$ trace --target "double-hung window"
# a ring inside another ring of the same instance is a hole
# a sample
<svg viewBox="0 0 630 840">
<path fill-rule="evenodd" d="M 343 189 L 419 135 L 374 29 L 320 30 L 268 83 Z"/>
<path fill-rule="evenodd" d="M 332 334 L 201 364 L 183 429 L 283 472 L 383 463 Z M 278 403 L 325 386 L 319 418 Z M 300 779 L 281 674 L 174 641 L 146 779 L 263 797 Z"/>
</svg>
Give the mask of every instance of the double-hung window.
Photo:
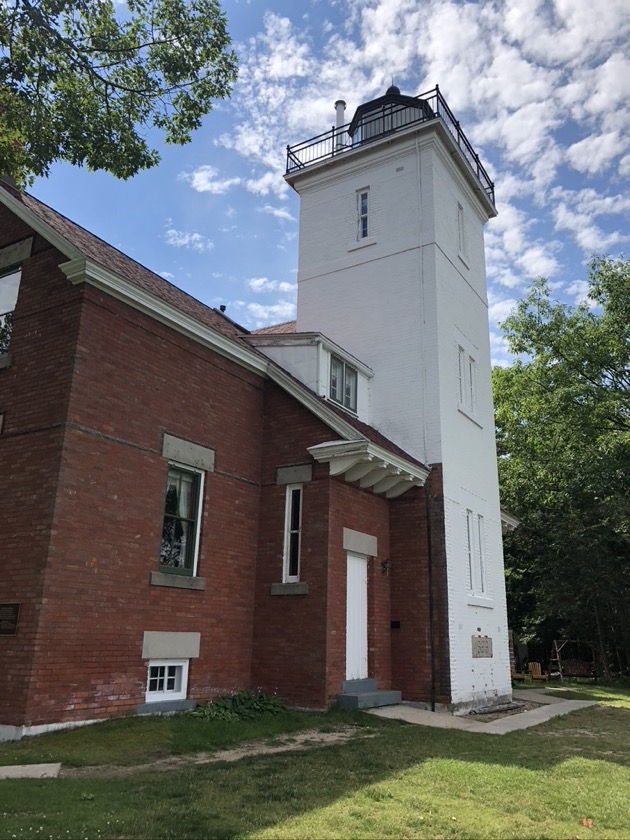
<svg viewBox="0 0 630 840">
<path fill-rule="evenodd" d="M 195 573 L 198 550 L 201 506 L 203 486 L 203 473 L 175 464 L 169 464 L 160 549 L 160 571 L 183 575 L 191 575 Z"/>
<path fill-rule="evenodd" d="M 463 348 L 459 345 L 458 352 L 458 399 L 460 406 L 471 413 L 475 413 L 477 408 L 477 403 L 476 394 L 477 384 L 476 379 L 477 375 L 475 359 Z"/>
<path fill-rule="evenodd" d="M 14 269 L 0 277 L 0 354 L 8 352 L 12 325 L 12 318 L 16 303 L 20 283 L 21 269 Z"/>
<path fill-rule="evenodd" d="M 358 225 L 357 230 L 357 238 L 359 241 L 368 237 L 368 201 L 369 191 L 364 189 L 357 192 L 357 221 Z"/>
<path fill-rule="evenodd" d="M 353 412 L 357 411 L 357 388 L 358 374 L 356 369 L 346 363 L 337 356 L 331 355 L 330 382 L 330 399 L 338 403 Z"/>
<path fill-rule="evenodd" d="M 471 594 L 482 596 L 487 595 L 487 575 L 485 553 L 485 532 L 483 516 L 467 509 L 467 539 L 468 561 L 468 589 Z"/>
<path fill-rule="evenodd" d="M 298 582 L 300 577 L 301 529 L 303 488 L 301 484 L 294 484 L 286 486 L 284 547 L 283 568 L 283 583 L 289 583 Z"/>
</svg>

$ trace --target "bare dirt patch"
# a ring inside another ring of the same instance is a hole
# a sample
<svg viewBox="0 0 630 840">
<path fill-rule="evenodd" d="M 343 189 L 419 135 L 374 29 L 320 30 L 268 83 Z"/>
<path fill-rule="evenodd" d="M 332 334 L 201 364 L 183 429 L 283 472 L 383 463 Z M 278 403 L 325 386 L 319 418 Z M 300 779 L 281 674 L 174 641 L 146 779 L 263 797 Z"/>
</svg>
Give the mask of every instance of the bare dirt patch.
<svg viewBox="0 0 630 840">
<path fill-rule="evenodd" d="M 488 723 L 498 719 L 519 714 L 539 708 L 542 704 L 529 701 L 519 701 L 519 706 L 516 708 L 499 711 L 494 711 L 483 714 L 470 715 L 468 719 L 483 723 Z"/>
<path fill-rule="evenodd" d="M 213 763 L 238 761 L 243 758 L 260 755 L 274 754 L 323 747 L 346 742 L 351 739 L 375 737 L 375 733 L 366 731 L 360 727 L 346 726 L 330 732 L 309 730 L 275 738 L 271 740 L 244 743 L 235 748 L 210 753 L 204 752 L 181 756 L 170 756 L 147 763 L 130 766 L 117 766 L 109 765 L 74 768 L 62 768 L 59 774 L 63 777 L 123 777 L 146 771 L 166 771 L 180 769 L 187 767 Z"/>
</svg>

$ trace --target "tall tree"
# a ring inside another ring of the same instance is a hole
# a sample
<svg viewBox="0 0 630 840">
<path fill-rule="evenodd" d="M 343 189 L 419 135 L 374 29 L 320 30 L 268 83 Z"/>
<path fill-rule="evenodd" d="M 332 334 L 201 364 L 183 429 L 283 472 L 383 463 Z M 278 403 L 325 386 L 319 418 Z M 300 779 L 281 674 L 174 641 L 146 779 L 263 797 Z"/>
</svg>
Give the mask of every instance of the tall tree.
<svg viewBox="0 0 630 840">
<path fill-rule="evenodd" d="M 158 151 L 150 146 L 146 136 L 151 127 L 161 130 L 167 143 L 186 144 L 216 100 L 228 96 L 238 73 L 235 54 L 229 49 L 230 39 L 218 0 L 127 0 L 126 4 L 109 0 L 1 0 L 0 5 L 0 174 L 11 175 L 23 183 L 48 172 L 51 163 L 58 160 L 108 171 L 123 179 L 160 162 Z"/>
<path fill-rule="evenodd" d="M 596 641 L 604 665 L 625 671 L 630 665 L 630 262 L 600 257 L 590 263 L 588 302 L 574 308 L 552 301 L 548 282 L 539 280 L 503 326 L 511 351 L 524 357 L 509 368 L 493 371 L 502 502 L 521 518 L 522 525 L 506 539 L 506 568 L 512 626 L 541 641 L 560 635 Z"/>
</svg>

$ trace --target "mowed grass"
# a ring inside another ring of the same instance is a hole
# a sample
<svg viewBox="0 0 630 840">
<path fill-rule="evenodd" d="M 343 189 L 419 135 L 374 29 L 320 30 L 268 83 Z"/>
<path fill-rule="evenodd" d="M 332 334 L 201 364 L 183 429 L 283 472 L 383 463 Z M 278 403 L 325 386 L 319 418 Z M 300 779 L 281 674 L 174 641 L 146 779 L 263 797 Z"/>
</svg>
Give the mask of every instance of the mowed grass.
<svg viewBox="0 0 630 840">
<path fill-rule="evenodd" d="M 583 698 L 595 689 L 599 705 L 555 719 L 546 724 L 500 737 L 406 725 L 362 715 L 292 713 L 251 723 L 248 735 L 241 724 L 206 723 L 186 717 L 119 721 L 0 746 L 0 763 L 64 760 L 62 756 L 73 756 L 74 764 L 135 764 L 153 757 L 220 748 L 251 738 L 251 728 L 257 728 L 259 737 L 277 739 L 281 732 L 297 732 L 300 727 L 332 730 L 344 723 L 355 724 L 357 737 L 348 743 L 291 753 L 251 756 L 238 761 L 192 766 L 164 772 L 129 769 L 129 775 L 116 778 L 93 776 L 44 780 L 0 780 L 0 837 L 121 838 L 560 838 L 630 838 L 630 691 L 589 686 L 570 688 Z"/>
</svg>

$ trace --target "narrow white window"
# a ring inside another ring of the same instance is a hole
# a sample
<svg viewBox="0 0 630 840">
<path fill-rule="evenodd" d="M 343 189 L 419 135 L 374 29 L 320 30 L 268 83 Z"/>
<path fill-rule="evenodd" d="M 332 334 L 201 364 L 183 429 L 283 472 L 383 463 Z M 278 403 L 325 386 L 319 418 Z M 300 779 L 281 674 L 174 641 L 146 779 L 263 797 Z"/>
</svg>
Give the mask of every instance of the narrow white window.
<svg viewBox="0 0 630 840">
<path fill-rule="evenodd" d="M 467 540 L 468 562 L 468 588 L 470 593 L 474 592 L 474 567 L 475 563 L 474 556 L 474 516 L 473 511 L 467 509 Z"/>
<path fill-rule="evenodd" d="M 302 500 L 303 489 L 302 485 L 287 485 L 286 490 L 285 515 L 284 554 L 283 565 L 283 582 L 299 582 L 300 572 L 301 534 Z"/>
<path fill-rule="evenodd" d="M 471 413 L 476 413 L 477 403 L 477 385 L 476 380 L 477 376 L 476 363 L 475 359 L 463 348 L 459 345 L 458 350 L 458 399 L 459 405 Z"/>
<path fill-rule="evenodd" d="M 465 218 L 463 206 L 458 203 L 458 247 L 459 255 L 467 259 L 467 242 L 465 224 Z"/>
<path fill-rule="evenodd" d="M 478 514 L 477 521 L 478 554 L 477 556 L 479 576 L 479 590 L 480 594 L 485 594 L 486 590 L 485 548 L 485 538 L 484 517 Z"/>
<path fill-rule="evenodd" d="M 158 702 L 168 700 L 186 699 L 188 676 L 188 660 L 149 660 L 148 667 L 147 684 L 145 698 L 147 702 Z"/>
<path fill-rule="evenodd" d="M 487 578 L 485 548 L 485 534 L 484 517 L 468 509 L 466 513 L 468 576 L 468 591 L 473 594 L 482 596 L 486 594 L 487 586 Z"/>
<path fill-rule="evenodd" d="M 368 190 L 362 190 L 357 193 L 358 228 L 358 240 L 364 239 L 368 237 Z"/>
</svg>

